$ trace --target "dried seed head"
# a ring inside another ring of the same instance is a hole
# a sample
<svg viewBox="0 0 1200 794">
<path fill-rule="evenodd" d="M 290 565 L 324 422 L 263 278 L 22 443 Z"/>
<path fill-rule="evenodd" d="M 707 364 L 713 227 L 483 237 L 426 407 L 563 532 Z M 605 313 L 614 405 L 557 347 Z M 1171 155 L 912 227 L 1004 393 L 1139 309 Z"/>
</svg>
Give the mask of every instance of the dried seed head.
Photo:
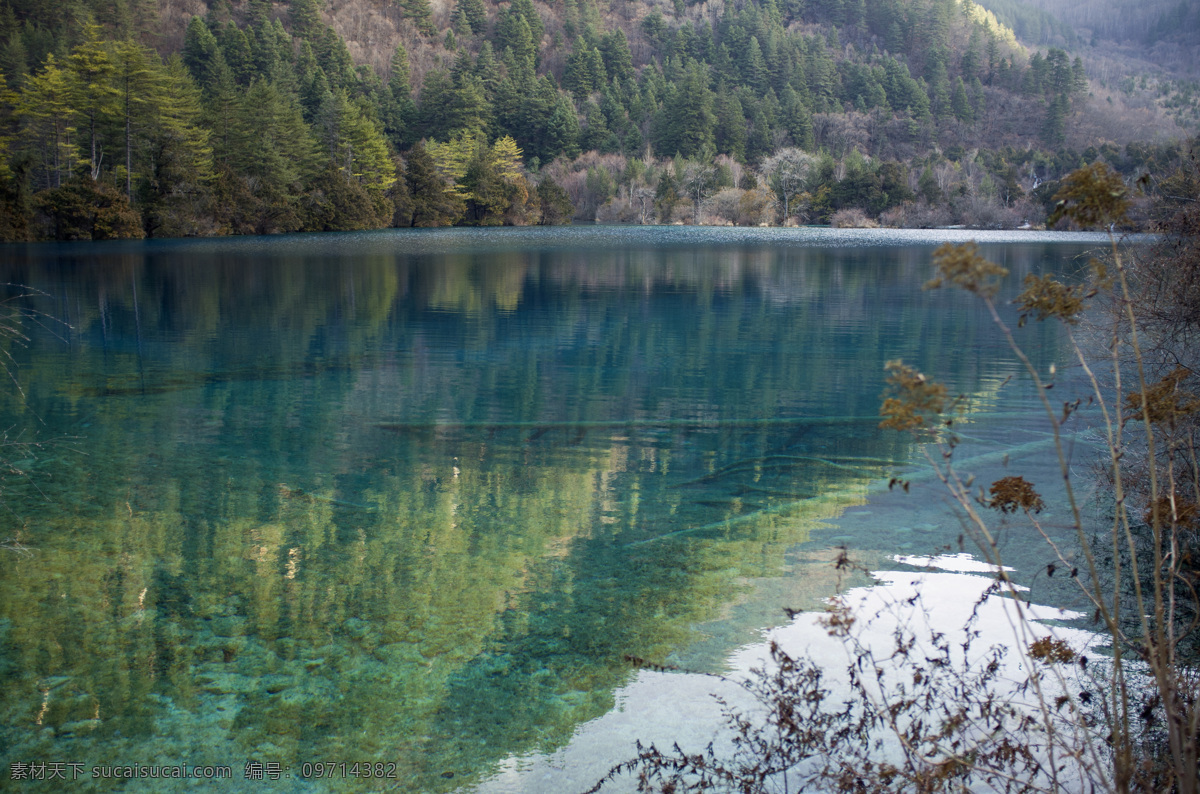
<svg viewBox="0 0 1200 794">
<path fill-rule="evenodd" d="M 886 381 L 894 395 L 885 398 L 880 413 L 884 418 L 879 427 L 901 430 L 919 430 L 929 427 L 930 418 L 939 416 L 947 410 L 949 403 L 946 387 L 942 384 L 928 381 L 922 373 L 905 365 L 898 359 L 886 363 L 886 369 L 891 373 Z"/>
<path fill-rule="evenodd" d="M 1152 526 L 1157 520 L 1165 524 L 1182 527 L 1194 530 L 1200 529 L 1200 505 L 1194 502 L 1185 501 L 1177 496 L 1173 504 L 1171 498 L 1167 495 L 1163 495 L 1146 510 L 1143 517 L 1145 523 Z"/>
<path fill-rule="evenodd" d="M 1083 286 L 1067 286 L 1048 276 L 1040 277 L 1029 273 L 1024 280 L 1025 290 L 1017 297 L 1016 302 L 1022 309 L 1019 324 L 1023 326 L 1028 316 L 1035 315 L 1038 322 L 1050 317 L 1056 317 L 1068 324 L 1075 324 L 1078 320 L 1077 316 L 1084 308 L 1083 300 L 1085 292 Z"/>
<path fill-rule="evenodd" d="M 1008 274 L 1008 270 L 990 261 L 979 255 L 977 246 L 973 241 L 960 245 L 945 243 L 935 250 L 933 258 L 937 273 L 936 277 L 924 285 L 926 289 L 935 289 L 944 286 L 956 286 L 984 297 L 993 297 L 999 288 L 999 280 Z"/>
<path fill-rule="evenodd" d="M 1098 161 L 1091 165 L 1076 170 L 1063 179 L 1061 189 L 1055 194 L 1056 208 L 1046 223 L 1050 228 L 1063 217 L 1068 217 L 1085 227 L 1106 226 L 1124 221 L 1129 205 L 1127 189 L 1120 175 L 1105 163 Z"/>
<path fill-rule="evenodd" d="M 1030 646 L 1030 656 L 1048 665 L 1055 663 L 1069 663 L 1074 661 L 1076 657 L 1075 651 L 1063 641 L 1047 636 L 1034 641 Z"/>
<path fill-rule="evenodd" d="M 1036 513 L 1044 509 L 1045 505 L 1039 494 L 1034 490 L 1032 485 L 1021 476 L 1009 476 L 1001 479 L 992 484 L 990 491 L 992 497 L 987 505 L 1004 513 L 1012 513 L 1019 509 Z"/>
<path fill-rule="evenodd" d="M 1147 419 L 1153 424 L 1173 424 L 1177 417 L 1195 413 L 1200 409 L 1200 402 L 1195 395 L 1181 388 L 1181 383 L 1193 374 L 1190 369 L 1181 366 L 1174 370 L 1157 383 L 1142 392 L 1129 393 L 1126 397 L 1126 408 L 1134 419 Z"/>
</svg>

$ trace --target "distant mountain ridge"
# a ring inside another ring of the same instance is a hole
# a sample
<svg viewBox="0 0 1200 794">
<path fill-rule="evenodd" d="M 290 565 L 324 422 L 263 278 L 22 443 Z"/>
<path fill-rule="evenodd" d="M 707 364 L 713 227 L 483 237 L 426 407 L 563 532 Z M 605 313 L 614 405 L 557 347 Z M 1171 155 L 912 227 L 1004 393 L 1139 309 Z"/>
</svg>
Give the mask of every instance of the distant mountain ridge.
<svg viewBox="0 0 1200 794">
<path fill-rule="evenodd" d="M 1171 70 L 1184 77 L 1200 78 L 1200 5 L 1190 0 L 1089 0 L 1085 2 L 1062 0 L 983 0 L 983 4 L 1005 24 L 1014 29 L 1019 39 L 1033 46 L 1063 46 L 1074 49 L 1100 48 L 1105 42 L 1125 47 L 1129 56 L 1141 58 L 1149 64 Z"/>
</svg>

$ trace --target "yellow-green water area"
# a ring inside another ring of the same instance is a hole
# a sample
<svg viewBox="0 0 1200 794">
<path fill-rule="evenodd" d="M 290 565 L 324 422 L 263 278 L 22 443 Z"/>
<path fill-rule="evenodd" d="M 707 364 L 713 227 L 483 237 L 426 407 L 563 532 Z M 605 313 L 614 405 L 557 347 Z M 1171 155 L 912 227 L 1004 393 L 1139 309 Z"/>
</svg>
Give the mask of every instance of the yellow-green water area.
<svg viewBox="0 0 1200 794">
<path fill-rule="evenodd" d="M 214 242 L 6 247 L 0 260 L 26 339 L 3 338 L 21 388 L 0 394 L 8 434 L 0 499 L 0 777 L 15 790 L 56 791 L 44 764 L 94 790 L 449 791 L 481 783 L 516 756 L 555 753 L 584 725 L 618 706 L 615 693 L 637 675 L 626 657 L 719 671 L 731 651 L 785 619 L 781 608 L 809 605 L 852 583 L 832 567 L 832 545 L 855 546 L 868 561 L 921 549 L 941 519 L 878 506 L 891 476 L 917 472 L 920 451 L 908 437 L 877 430 L 884 361 L 897 358 L 940 374 L 968 398 L 980 456 L 1041 439 L 1025 434 L 1028 399 L 1001 383 L 1017 372 L 969 296 L 921 292 L 934 239 L 696 230 L 685 233 L 595 229 L 504 234 L 390 233 Z M 1065 268 L 1094 241 L 1042 236 L 992 239 L 984 251 L 1022 273 Z M 104 776 L 134 765 L 230 767 L 228 781 L 127 780 Z M 1059 360 L 1061 342 L 1052 328 L 1027 329 L 1040 361 Z"/>
</svg>

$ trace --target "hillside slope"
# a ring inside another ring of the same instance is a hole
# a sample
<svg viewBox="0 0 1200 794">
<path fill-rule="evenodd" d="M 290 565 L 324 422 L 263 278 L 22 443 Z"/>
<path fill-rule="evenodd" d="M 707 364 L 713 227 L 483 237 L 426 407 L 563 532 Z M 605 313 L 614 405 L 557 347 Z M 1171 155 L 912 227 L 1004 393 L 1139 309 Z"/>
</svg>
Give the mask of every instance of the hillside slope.
<svg viewBox="0 0 1200 794">
<path fill-rule="evenodd" d="M 693 221 L 718 190 L 750 191 L 761 184 L 776 220 L 823 220 L 852 207 L 872 218 L 914 203 L 962 215 L 953 205 L 974 199 L 1006 207 L 1084 161 L 1103 156 L 1130 173 L 1155 158 L 1144 151 L 1121 152 L 1120 145 L 1140 139 L 1170 139 L 1181 134 L 1158 100 L 1141 92 L 1099 91 L 1082 60 L 1059 48 L 1028 50 L 994 15 L 968 0 L 725 0 L 621 2 L 617 0 L 452 0 L 242 0 L 68 0 L 2 0 L 0 9 L 0 70 L 9 89 L 0 108 L 3 186 L 13 222 L 3 235 L 196 234 L 462 222 L 525 223 L 557 215 L 564 189 L 582 218 L 624 194 L 627 215 L 638 201 L 635 188 L 652 190 L 657 220 L 681 217 L 676 205 L 691 200 Z M 780 155 L 806 152 L 795 191 L 780 187 Z M 765 209 L 741 213 L 739 222 L 772 218 Z M 699 166 L 689 188 L 685 161 Z"/>
</svg>

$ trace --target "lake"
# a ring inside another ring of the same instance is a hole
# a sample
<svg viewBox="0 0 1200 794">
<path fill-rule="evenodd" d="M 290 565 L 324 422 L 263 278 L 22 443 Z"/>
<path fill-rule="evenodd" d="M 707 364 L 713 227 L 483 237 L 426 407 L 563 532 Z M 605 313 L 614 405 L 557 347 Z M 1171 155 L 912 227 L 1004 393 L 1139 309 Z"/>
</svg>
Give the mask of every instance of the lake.
<svg viewBox="0 0 1200 794">
<path fill-rule="evenodd" d="M 118 764 L 231 766 L 230 790 L 523 791 L 578 783 L 633 753 L 634 720 L 599 739 L 591 728 L 622 713 L 639 678 L 626 656 L 701 672 L 726 670 L 770 628 L 788 624 L 783 608 L 813 608 L 850 583 L 833 569 L 834 547 L 843 544 L 870 567 L 904 569 L 893 557 L 952 546 L 961 530 L 939 489 L 921 481 L 922 450 L 906 435 L 877 429 L 886 360 L 902 358 L 967 398 L 963 456 L 991 462 L 1009 446 L 1033 473 L 1049 471 L 1045 431 L 1029 417 L 1034 399 L 981 305 L 969 295 L 922 290 L 937 243 L 978 239 L 984 254 L 1009 268 L 1012 293 L 1027 272 L 1075 273 L 1106 237 L 1082 234 L 602 226 L 558 229 L 426 230 L 232 239 L 0 247 L 8 310 L 26 313 L 1 340 L 12 378 L 0 392 L 7 468 L 0 486 L 0 757 L 7 777 L 16 764 L 63 764 L 68 778 Z M 1056 326 L 1033 323 L 1019 332 L 1041 367 L 1070 360 Z M 1003 540 L 1019 573 L 1044 564 L 1041 548 L 1016 534 Z M 695 731 L 687 709 L 707 696 L 688 690 L 661 730 Z M 318 765 L 369 762 L 386 780 Z M 138 780 L 125 790 L 168 791 L 185 784 Z M 886 490 L 892 475 L 913 477 L 913 493 Z M 98 791 L 123 781 L 94 779 Z"/>
</svg>

